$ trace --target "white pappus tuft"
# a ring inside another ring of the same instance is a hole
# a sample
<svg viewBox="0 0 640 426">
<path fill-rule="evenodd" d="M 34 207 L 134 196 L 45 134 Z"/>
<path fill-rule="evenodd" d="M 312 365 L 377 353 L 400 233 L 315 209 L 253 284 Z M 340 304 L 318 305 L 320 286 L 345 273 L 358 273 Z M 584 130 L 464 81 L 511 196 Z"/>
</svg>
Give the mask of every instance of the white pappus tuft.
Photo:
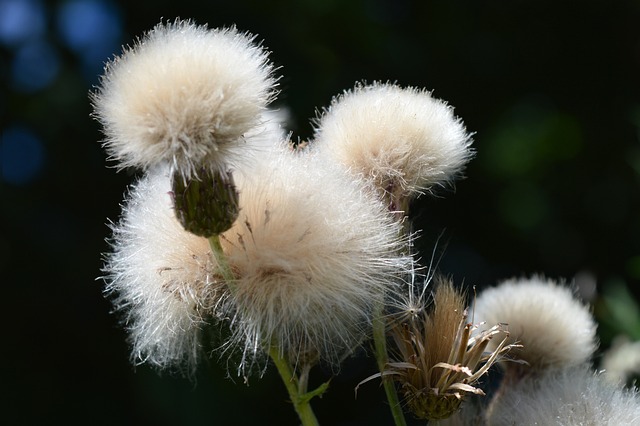
<svg viewBox="0 0 640 426">
<path fill-rule="evenodd" d="M 407 241 L 400 233 L 400 224 L 394 222 L 377 197 L 341 169 L 308 153 L 295 153 L 283 147 L 281 153 L 263 157 L 263 162 L 248 173 L 239 173 L 240 216 L 233 227 L 223 234 L 222 243 L 229 262 L 237 278 L 226 302 L 233 338 L 229 345 L 240 348 L 244 355 L 239 369 L 245 370 L 262 357 L 268 348 L 274 348 L 293 361 L 322 361 L 335 366 L 370 335 L 371 312 L 374 305 L 382 302 L 387 294 L 410 269 L 413 263 L 412 258 L 401 253 Z"/>
<path fill-rule="evenodd" d="M 117 161 L 120 168 L 132 167 L 147 168 L 161 162 L 171 162 L 182 176 L 191 177 L 201 167 L 215 167 L 232 162 L 238 147 L 243 147 L 245 143 L 242 136 L 257 125 L 261 113 L 275 95 L 274 87 L 273 66 L 269 63 L 266 50 L 254 43 L 254 37 L 239 32 L 234 28 L 210 30 L 187 21 L 177 20 L 173 23 L 159 24 L 133 46 L 107 64 L 100 86 L 92 96 L 95 117 L 102 123 L 106 137 L 104 145 L 111 158 Z"/>
<path fill-rule="evenodd" d="M 462 122 L 453 115 L 453 109 L 444 102 L 433 98 L 429 92 L 415 88 L 404 88 L 391 84 L 375 83 L 371 85 L 359 85 L 334 99 L 331 105 L 316 121 L 315 141 L 316 149 L 359 174 L 373 180 L 382 192 L 397 194 L 401 197 L 414 197 L 436 185 L 441 185 L 456 179 L 471 156 L 471 139 Z"/>
<path fill-rule="evenodd" d="M 202 323 L 224 292 L 215 277 L 215 266 L 212 262 L 208 241 L 184 230 L 177 220 L 171 203 L 169 171 L 167 167 L 159 167 L 152 170 L 133 187 L 123 208 L 123 214 L 119 223 L 113 225 L 112 252 L 107 255 L 104 269 L 107 295 L 113 300 L 116 311 L 122 315 L 130 336 L 134 361 L 147 362 L 160 368 L 176 367 L 190 373 L 194 370 L 200 348 L 199 336 Z"/>
<path fill-rule="evenodd" d="M 544 371 L 540 376 L 529 377 L 511 386 L 496 399 L 487 413 L 486 424 L 499 426 L 515 425 L 563 425 L 570 426 L 593 425 L 632 425 L 640 422 L 640 406 L 637 390 L 626 390 L 609 383 L 603 375 L 592 371 L 588 365 L 578 365 L 557 370 Z"/>
<path fill-rule="evenodd" d="M 490 325 L 498 322 L 508 324 L 511 342 L 516 341 L 522 345 L 522 350 L 513 350 L 513 356 L 527 362 L 532 370 L 541 370 L 551 367 L 564 367 L 583 363 L 591 357 L 597 347 L 596 334 L 596 323 L 588 307 L 578 300 L 573 290 L 565 285 L 558 284 L 553 280 L 535 276 L 528 279 L 513 279 L 504 281 L 497 286 L 485 289 L 478 295 L 475 305 L 476 321 L 485 321 Z M 506 367 L 521 367 L 520 364 L 505 363 Z"/>
</svg>

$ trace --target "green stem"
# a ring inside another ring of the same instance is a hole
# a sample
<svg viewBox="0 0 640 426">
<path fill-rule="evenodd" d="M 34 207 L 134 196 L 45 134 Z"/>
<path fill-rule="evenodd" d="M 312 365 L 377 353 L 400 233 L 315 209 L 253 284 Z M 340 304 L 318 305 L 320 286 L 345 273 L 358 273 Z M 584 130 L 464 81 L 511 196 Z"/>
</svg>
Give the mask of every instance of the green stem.
<svg viewBox="0 0 640 426">
<path fill-rule="evenodd" d="M 235 278 L 224 253 L 221 245 L 219 235 L 214 235 L 208 238 L 209 244 L 215 261 L 218 267 L 218 270 L 224 280 L 228 286 L 232 284 Z"/>
<path fill-rule="evenodd" d="M 301 421 L 303 426 L 318 426 L 319 424 L 311 407 L 310 402 L 310 397 L 306 395 L 306 389 L 300 389 L 298 378 L 294 375 L 291 367 L 289 363 L 279 352 L 277 348 L 272 346 L 269 351 L 269 354 L 275 364 L 288 392 L 295 409 Z"/>
<path fill-rule="evenodd" d="M 374 313 L 373 322 L 373 334 L 376 358 L 379 370 L 382 374 L 387 366 L 388 358 L 386 344 L 386 325 L 383 314 L 384 305 L 379 303 Z M 393 380 L 388 376 L 382 375 L 381 377 L 394 422 L 395 426 L 406 426 L 406 422 Z"/>
<path fill-rule="evenodd" d="M 373 315 L 373 335 L 375 350 L 375 354 L 383 385 L 390 408 L 393 419 L 396 426 L 406 426 L 406 421 L 394 382 L 390 376 L 384 375 L 388 362 L 386 323 L 384 315 L 384 302 L 379 302 L 375 307 Z M 403 189 L 391 186 L 388 193 L 390 201 L 389 205 L 394 206 L 396 218 L 401 224 L 401 234 L 410 235 L 411 231 L 411 225 L 408 219 L 409 202 L 409 198 L 403 195 Z"/>
<path fill-rule="evenodd" d="M 269 354 L 275 364 L 282 379 L 286 387 L 296 412 L 301 420 L 303 426 L 318 426 L 318 422 L 312 410 L 310 403 L 310 399 L 323 393 L 328 386 L 328 383 L 323 384 L 317 389 L 311 392 L 307 392 L 307 378 L 308 370 L 305 370 L 303 380 L 299 380 L 293 373 L 292 369 L 288 361 L 281 355 L 276 347 L 271 346 L 269 350 Z M 221 246 L 219 236 L 215 235 L 208 238 L 209 244 L 220 274 L 228 286 L 232 286 L 234 276 Z"/>
</svg>

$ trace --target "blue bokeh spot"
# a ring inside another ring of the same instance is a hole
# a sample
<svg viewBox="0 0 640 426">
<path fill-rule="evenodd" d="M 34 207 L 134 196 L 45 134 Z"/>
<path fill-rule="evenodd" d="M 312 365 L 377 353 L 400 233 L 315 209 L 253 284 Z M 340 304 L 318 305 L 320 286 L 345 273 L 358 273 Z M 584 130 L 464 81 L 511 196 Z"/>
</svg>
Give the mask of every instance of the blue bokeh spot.
<svg viewBox="0 0 640 426">
<path fill-rule="evenodd" d="M 24 42 L 44 36 L 46 28 L 45 10 L 41 2 L 34 0 L 0 0 L 0 43 L 11 47 L 15 47 Z"/>
<path fill-rule="evenodd" d="M 16 49 L 15 55 L 11 67 L 12 81 L 15 89 L 24 92 L 34 92 L 45 88 L 55 79 L 58 74 L 61 65 L 57 50 L 49 43 L 43 40 L 37 40 L 25 44 Z"/>
<path fill-rule="evenodd" d="M 41 171 L 43 167 L 45 154 L 43 145 L 41 141 L 33 132 L 26 128 L 21 126 L 13 126 L 3 130 L 0 141 L 0 172 L 3 181 L 16 185 L 24 185 L 33 181 Z"/>
<path fill-rule="evenodd" d="M 82 64 L 85 72 L 89 78 L 93 78 L 102 71 L 103 63 L 119 49 L 122 37 L 122 23 L 120 11 L 113 3 L 99 0 L 72 0 L 61 5 L 58 10 L 57 19 L 57 27 L 59 35 L 62 41 L 81 58 Z"/>
</svg>

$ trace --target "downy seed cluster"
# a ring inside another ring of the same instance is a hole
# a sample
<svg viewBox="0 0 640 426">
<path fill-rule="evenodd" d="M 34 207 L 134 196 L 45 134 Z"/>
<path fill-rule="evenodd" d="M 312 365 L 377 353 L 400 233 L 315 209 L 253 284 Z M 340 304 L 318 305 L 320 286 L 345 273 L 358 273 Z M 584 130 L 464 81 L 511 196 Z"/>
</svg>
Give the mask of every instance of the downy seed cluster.
<svg viewBox="0 0 640 426">
<path fill-rule="evenodd" d="M 361 381 L 382 380 L 395 425 L 405 425 L 404 413 L 444 424 L 504 425 L 517 424 L 632 424 L 640 420 L 640 408 L 636 394 L 615 386 L 593 373 L 590 360 L 597 347 L 596 325 L 588 307 L 578 300 L 569 285 L 540 277 L 509 280 L 480 292 L 470 308 L 464 291 L 429 266 L 425 277 L 413 249 L 408 203 L 413 199 L 453 183 L 473 155 L 471 136 L 450 106 L 424 89 L 380 82 L 361 83 L 337 96 L 316 118 L 313 139 L 297 146 L 285 128 L 286 114 L 270 107 L 277 93 L 277 78 L 267 50 L 253 36 L 233 28 L 212 29 L 180 20 L 157 25 L 107 65 L 99 87 L 91 94 L 95 117 L 104 126 L 104 148 L 118 169 L 136 169 L 139 177 L 127 192 L 119 220 L 111 224 L 111 247 L 104 264 L 105 291 L 128 332 L 133 362 L 193 374 L 201 358 L 212 355 L 203 349 L 213 347 L 240 376 L 261 371 L 273 360 L 303 425 L 318 424 L 308 402 L 328 389 L 328 383 L 308 391 L 309 370 L 320 363 L 338 373 L 345 357 L 373 348 L 380 372 Z M 498 362 L 504 367 L 501 383 L 492 393 L 482 388 L 489 369 Z M 222 332 L 207 333 L 212 326 Z"/>
</svg>

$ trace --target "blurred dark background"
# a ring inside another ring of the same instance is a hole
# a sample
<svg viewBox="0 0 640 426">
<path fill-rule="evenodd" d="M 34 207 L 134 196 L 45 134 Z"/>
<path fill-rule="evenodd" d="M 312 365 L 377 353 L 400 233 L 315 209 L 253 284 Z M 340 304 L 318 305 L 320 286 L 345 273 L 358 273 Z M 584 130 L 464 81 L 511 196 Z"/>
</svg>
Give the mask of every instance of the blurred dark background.
<svg viewBox="0 0 640 426">
<path fill-rule="evenodd" d="M 440 191 L 437 198 L 421 198 L 413 207 L 417 225 L 424 230 L 418 244 L 427 261 L 437 241 L 440 270 L 460 284 L 484 287 L 505 278 L 536 273 L 575 282 L 595 308 L 603 351 L 619 333 L 640 340 L 640 318 L 636 302 L 640 295 L 640 2 L 499 1 L 323 0 L 146 1 L 72 0 L 68 1 L 0 0 L 0 65 L 1 189 L 0 278 L 2 286 L 2 389 L 0 418 L 4 424 L 49 424 L 58 421 L 86 424 L 293 425 L 298 421 L 274 370 L 245 386 L 239 378 L 233 383 L 216 361 L 201 368 L 195 381 L 131 365 L 125 335 L 101 293 L 101 253 L 106 250 L 107 219 L 117 219 L 124 191 L 136 176 L 110 168 L 100 144 L 100 127 L 90 117 L 89 91 L 98 81 L 104 61 L 163 19 L 189 18 L 212 27 L 236 25 L 263 40 L 283 76 L 278 103 L 291 109 L 293 136 L 305 139 L 311 135 L 310 119 L 337 94 L 360 81 L 388 80 L 433 90 L 434 96 L 448 101 L 474 134 L 477 155 L 454 191 Z M 375 381 L 362 386 L 355 400 L 353 388 L 373 371 L 373 360 L 362 357 L 348 363 L 323 399 L 313 401 L 318 417 L 326 425 L 385 425 L 391 423 L 382 391 Z M 313 380 L 324 380 L 329 376 L 321 370 Z"/>
</svg>

